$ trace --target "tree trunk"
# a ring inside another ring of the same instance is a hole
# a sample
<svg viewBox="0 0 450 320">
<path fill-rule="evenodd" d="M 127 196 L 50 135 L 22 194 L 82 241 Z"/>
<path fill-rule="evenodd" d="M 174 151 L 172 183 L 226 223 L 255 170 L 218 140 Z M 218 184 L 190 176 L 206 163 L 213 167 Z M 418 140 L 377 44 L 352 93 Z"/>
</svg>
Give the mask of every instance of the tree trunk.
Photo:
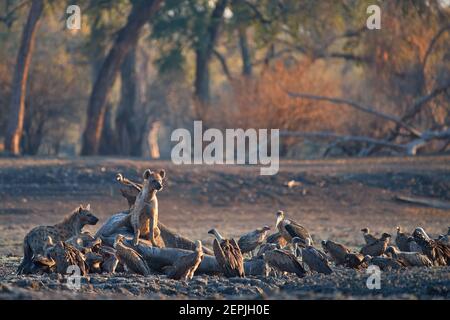
<svg viewBox="0 0 450 320">
<path fill-rule="evenodd" d="M 105 110 L 106 108 L 104 119 L 104 123 L 102 131 L 100 144 L 99 149 L 99 154 L 104 155 L 115 155 L 119 153 L 120 149 L 118 144 L 118 140 L 117 133 L 114 127 L 114 118 L 113 107 L 111 102 L 107 101 Z"/>
<path fill-rule="evenodd" d="M 120 67 L 130 49 L 135 46 L 138 40 L 140 30 L 150 18 L 158 9 L 163 0 L 143 0 L 135 2 L 128 18 L 127 23 L 119 32 L 114 44 L 107 56 L 98 75 L 92 90 L 88 106 L 87 123 L 83 136 L 82 155 L 93 155 L 98 154 L 99 146 L 103 127 L 106 108 L 106 101 L 117 76 Z"/>
<path fill-rule="evenodd" d="M 25 112 L 25 107 L 26 89 L 30 63 L 34 47 L 36 32 L 38 28 L 38 24 L 44 8 L 44 0 L 33 0 L 29 13 L 26 24 L 23 31 L 14 74 L 9 111 L 9 116 L 5 142 L 5 149 L 11 153 L 16 155 L 20 154 L 20 142 L 22 135 Z"/>
<path fill-rule="evenodd" d="M 207 105 L 210 100 L 210 95 L 209 82 L 210 78 L 209 73 L 209 63 L 211 59 L 218 36 L 219 30 L 228 1 L 229 0 L 219 0 L 216 5 L 211 15 L 211 17 L 204 36 L 200 36 L 199 42 L 195 51 L 196 55 L 195 89 L 195 96 L 201 105 Z"/>
<path fill-rule="evenodd" d="M 116 123 L 116 132 L 118 140 L 119 150 L 119 154 L 126 155 L 131 155 L 132 146 L 136 143 L 136 124 L 133 124 L 133 119 L 135 111 L 137 92 L 136 54 L 137 43 L 135 43 L 125 58 L 120 70 L 121 80 L 121 97 L 115 121 Z"/>
<path fill-rule="evenodd" d="M 251 56 L 249 48 L 247 34 L 247 30 L 243 27 L 239 27 L 238 31 L 239 37 L 239 44 L 241 53 L 242 65 L 242 74 L 245 76 L 251 76 L 252 74 L 252 65 Z"/>
</svg>

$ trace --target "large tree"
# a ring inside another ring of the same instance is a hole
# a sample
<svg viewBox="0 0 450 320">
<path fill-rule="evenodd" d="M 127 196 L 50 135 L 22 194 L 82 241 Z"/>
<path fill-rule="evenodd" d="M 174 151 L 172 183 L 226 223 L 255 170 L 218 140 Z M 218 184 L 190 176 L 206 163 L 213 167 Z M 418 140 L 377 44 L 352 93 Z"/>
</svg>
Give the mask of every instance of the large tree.
<svg viewBox="0 0 450 320">
<path fill-rule="evenodd" d="M 121 65 L 130 49 L 135 46 L 138 40 L 140 31 L 142 28 L 159 8 L 163 0 L 136 0 L 132 2 L 133 5 L 125 26 L 119 31 L 116 39 L 101 68 L 93 87 L 89 101 L 87 117 L 87 124 L 83 136 L 82 155 L 94 155 L 98 153 L 102 131 L 104 123 L 108 96 L 115 81 Z"/>
<path fill-rule="evenodd" d="M 38 28 L 39 21 L 44 8 L 44 0 L 33 0 L 25 26 L 22 33 L 21 42 L 17 58 L 12 86 L 12 90 L 9 109 L 9 113 L 5 144 L 5 148 L 11 153 L 16 155 L 20 154 L 20 144 L 23 130 L 25 113 L 25 102 L 28 77 L 31 59 L 34 47 L 36 32 Z"/>
<path fill-rule="evenodd" d="M 228 1 L 229 0 L 218 0 L 212 14 L 207 22 L 203 33 L 199 35 L 198 40 L 195 44 L 196 61 L 195 82 L 195 95 L 199 102 L 203 104 L 209 103 L 210 95 L 209 82 L 210 84 L 209 73 L 209 64 L 214 51 L 214 47 L 216 43 L 219 34 L 219 30 Z"/>
</svg>

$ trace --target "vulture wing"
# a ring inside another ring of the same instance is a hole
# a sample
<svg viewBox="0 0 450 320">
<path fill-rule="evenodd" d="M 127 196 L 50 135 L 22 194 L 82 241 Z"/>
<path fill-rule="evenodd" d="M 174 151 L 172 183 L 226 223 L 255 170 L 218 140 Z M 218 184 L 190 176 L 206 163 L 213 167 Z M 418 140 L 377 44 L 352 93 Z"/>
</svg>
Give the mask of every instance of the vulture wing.
<svg viewBox="0 0 450 320">
<path fill-rule="evenodd" d="M 120 260 L 126 264 L 128 268 L 132 270 L 133 272 L 146 276 L 150 274 L 150 271 L 146 263 L 140 254 L 134 250 L 128 247 L 124 246 L 118 250 L 117 251 Z"/>
<path fill-rule="evenodd" d="M 311 245 L 312 243 L 312 239 L 308 231 L 304 227 L 297 223 L 293 221 L 291 221 L 291 223 L 285 225 L 286 230 L 292 238 L 297 237 L 301 239 L 305 244 L 306 246 L 306 239 L 309 238 L 311 239 Z"/>
<path fill-rule="evenodd" d="M 227 259 L 223 250 L 217 239 L 214 239 L 213 244 L 213 251 L 218 265 L 220 270 L 226 275 L 228 274 L 228 264 Z"/>
<path fill-rule="evenodd" d="M 288 252 L 282 250 L 276 249 L 265 253 L 265 258 L 269 265 L 281 271 L 289 272 L 290 273 L 294 273 L 300 277 L 305 276 L 306 272 L 305 270 L 298 261 L 295 256 Z"/>
<path fill-rule="evenodd" d="M 244 264 L 243 260 L 243 256 L 239 246 L 234 239 L 231 239 L 229 243 L 230 245 L 230 253 L 231 259 L 230 257 L 230 262 L 232 269 L 236 271 L 238 276 L 241 277 L 245 277 Z"/>
<path fill-rule="evenodd" d="M 278 244 L 282 247 L 285 247 L 287 244 L 287 242 L 281 234 L 282 233 L 278 232 L 267 237 L 266 242 L 269 243 Z"/>
<path fill-rule="evenodd" d="M 327 274 L 331 274 L 332 270 L 329 265 L 328 262 L 327 258 L 322 255 L 319 251 L 314 248 L 310 247 L 311 248 L 304 249 L 302 252 L 303 261 L 313 270 L 320 273 Z"/>
</svg>

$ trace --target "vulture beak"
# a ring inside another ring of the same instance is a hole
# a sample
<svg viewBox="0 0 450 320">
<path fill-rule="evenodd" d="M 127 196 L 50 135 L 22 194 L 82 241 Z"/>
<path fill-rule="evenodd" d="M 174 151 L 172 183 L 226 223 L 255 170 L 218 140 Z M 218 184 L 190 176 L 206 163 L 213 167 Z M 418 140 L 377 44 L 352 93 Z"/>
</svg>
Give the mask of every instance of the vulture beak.
<svg viewBox="0 0 450 320">
<path fill-rule="evenodd" d="M 223 238 L 215 228 L 214 228 L 210 230 L 209 229 L 208 234 L 214 235 L 216 239 L 220 242 L 224 239 Z"/>
</svg>

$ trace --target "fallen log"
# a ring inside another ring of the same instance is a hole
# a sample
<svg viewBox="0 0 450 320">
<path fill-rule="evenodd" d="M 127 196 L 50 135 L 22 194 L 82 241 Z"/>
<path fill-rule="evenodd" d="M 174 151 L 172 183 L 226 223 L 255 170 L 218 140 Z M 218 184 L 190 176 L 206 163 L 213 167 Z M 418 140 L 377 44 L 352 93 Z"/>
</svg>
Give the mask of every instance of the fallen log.
<svg viewBox="0 0 450 320">
<path fill-rule="evenodd" d="M 150 268 L 161 273 L 165 266 L 173 265 L 177 260 L 183 256 L 192 252 L 190 250 L 175 248 L 159 248 L 151 246 L 151 243 L 147 240 L 140 240 L 138 245 L 134 247 L 136 251 L 140 253 L 147 263 Z M 254 259 L 243 262 L 246 275 L 261 276 L 259 275 L 267 276 L 270 269 L 262 259 Z M 219 274 L 221 273 L 215 257 L 210 255 L 205 255 L 197 271 L 199 274 Z M 123 242 L 132 247 L 132 242 L 133 234 L 126 231 L 120 232 L 127 239 Z M 114 242 L 115 234 L 108 236 L 103 236 L 102 239 L 105 244 L 110 245 Z"/>
<path fill-rule="evenodd" d="M 118 234 L 132 234 L 132 230 L 130 225 L 118 228 L 118 227 L 126 217 L 129 211 L 128 210 L 113 215 L 106 221 L 96 233 L 96 237 L 100 237 L 104 242 L 105 239 L 113 237 Z M 195 243 L 189 239 L 182 236 L 178 234 L 160 222 L 158 222 L 158 226 L 161 232 L 160 235 L 164 242 L 166 247 L 171 248 L 176 248 L 194 251 L 195 249 Z M 204 246 L 203 248 L 204 253 L 208 255 L 213 255 L 212 250 Z M 108 245 L 112 245 L 112 241 L 111 243 Z"/>
<path fill-rule="evenodd" d="M 435 199 L 424 198 L 414 197 L 400 196 L 396 196 L 393 198 L 397 201 L 413 204 L 431 207 L 441 209 L 450 209 L 450 204 L 449 202 Z"/>
</svg>

